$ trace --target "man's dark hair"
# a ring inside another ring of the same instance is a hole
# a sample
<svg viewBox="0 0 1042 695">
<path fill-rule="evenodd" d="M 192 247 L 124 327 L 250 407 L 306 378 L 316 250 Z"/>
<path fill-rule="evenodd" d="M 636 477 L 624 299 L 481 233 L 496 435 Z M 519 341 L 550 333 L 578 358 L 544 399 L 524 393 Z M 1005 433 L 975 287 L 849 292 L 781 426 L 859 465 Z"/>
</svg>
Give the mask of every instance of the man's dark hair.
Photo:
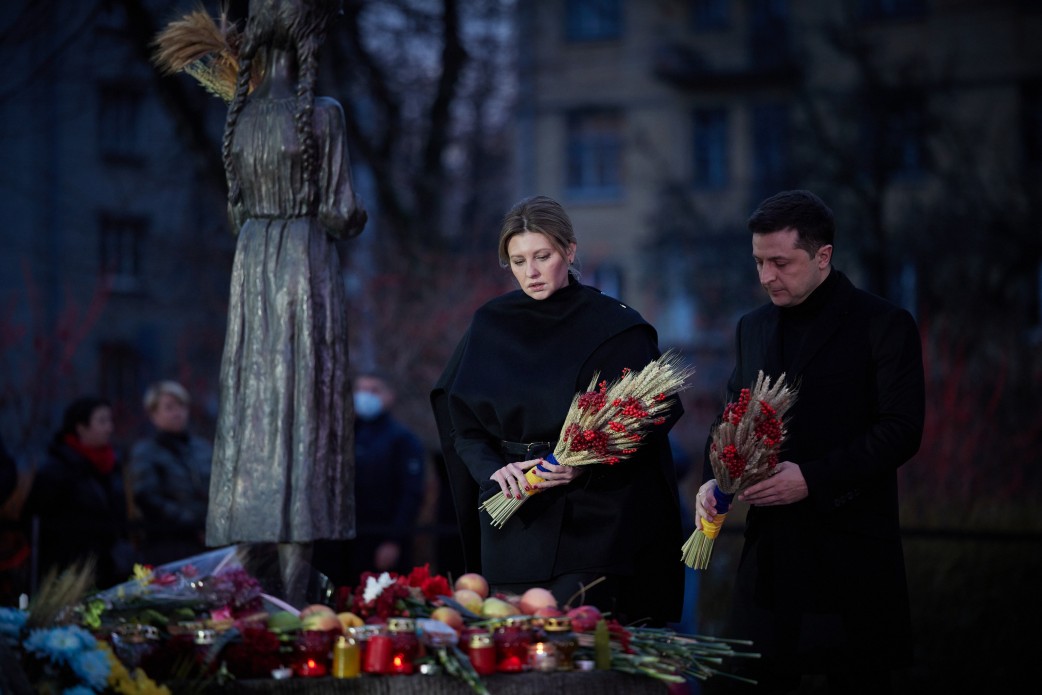
<svg viewBox="0 0 1042 695">
<path fill-rule="evenodd" d="M 821 246 L 833 244 L 835 232 L 835 223 L 832 211 L 818 196 L 808 190 L 792 190 L 778 193 L 761 202 L 747 222 L 748 230 L 754 234 L 768 234 L 790 228 L 795 229 L 798 234 L 796 247 L 804 250 L 812 256 Z"/>
</svg>

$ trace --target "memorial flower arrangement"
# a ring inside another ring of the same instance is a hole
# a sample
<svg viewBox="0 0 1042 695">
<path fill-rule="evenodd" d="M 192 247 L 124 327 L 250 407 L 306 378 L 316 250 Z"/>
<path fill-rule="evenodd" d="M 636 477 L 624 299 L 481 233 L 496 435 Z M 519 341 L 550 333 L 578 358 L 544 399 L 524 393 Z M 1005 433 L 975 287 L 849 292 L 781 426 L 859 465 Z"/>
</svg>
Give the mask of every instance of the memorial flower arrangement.
<svg viewBox="0 0 1042 695">
<path fill-rule="evenodd" d="M 610 383 L 595 374 L 587 390 L 576 394 L 571 403 L 554 450 L 545 460 L 552 465 L 581 466 L 596 464 L 614 465 L 630 457 L 654 428 L 666 421 L 666 415 L 676 400 L 671 397 L 690 386 L 687 382 L 694 369 L 684 365 L 680 355 L 670 350 L 638 371 L 624 370 L 621 377 Z M 528 470 L 525 478 L 533 488 L 519 499 L 496 495 L 485 501 L 481 507 L 490 514 L 493 526 L 501 528 L 529 497 L 540 490 L 533 486 L 545 480 L 537 474 L 548 470 L 540 464 Z"/>
<path fill-rule="evenodd" d="M 653 677 L 668 682 L 716 675 L 721 658 L 744 655 L 734 650 L 735 641 L 680 635 L 670 631 L 622 625 L 592 605 L 559 608 L 551 592 L 536 586 L 520 596 L 491 592 L 483 576 L 470 572 L 453 581 L 423 565 L 406 574 L 364 573 L 357 587 L 346 587 L 337 608 L 323 604 L 308 605 L 299 611 L 260 591 L 261 581 L 247 571 L 236 548 L 228 548 L 160 568 L 138 567 L 129 581 L 96 594 L 82 590 L 91 583 L 90 568 L 76 568 L 41 592 L 28 611 L 0 608 L 0 646 L 15 652 L 25 678 L 43 692 L 88 693 L 168 693 L 211 689 L 236 678 L 306 677 L 332 674 L 336 661 L 332 646 L 339 636 L 360 636 L 363 652 L 353 674 L 366 676 L 440 672 L 465 682 L 475 693 L 488 694 L 485 682 L 465 649 L 472 633 L 494 634 L 501 625 L 520 618 L 531 622 L 534 641 L 540 620 L 568 617 L 576 635 L 577 657 L 603 668 Z M 377 638 L 399 650 L 393 622 L 408 618 L 415 626 L 410 668 L 396 671 L 398 655 L 389 670 L 374 668 Z M 515 670 L 534 668 L 523 661 Z"/>
<path fill-rule="evenodd" d="M 737 400 L 726 405 L 721 420 L 713 429 L 709 454 L 715 480 L 716 518 L 711 522 L 702 520 L 700 527 L 694 531 L 682 548 L 682 559 L 690 568 L 703 569 L 708 567 L 714 543 L 724 522 L 734 495 L 752 485 L 765 480 L 773 474 L 778 461 L 778 453 L 786 435 L 785 415 L 796 399 L 796 389 L 786 385 L 784 372 L 774 384 L 761 370 L 753 387 L 742 389 Z"/>
</svg>

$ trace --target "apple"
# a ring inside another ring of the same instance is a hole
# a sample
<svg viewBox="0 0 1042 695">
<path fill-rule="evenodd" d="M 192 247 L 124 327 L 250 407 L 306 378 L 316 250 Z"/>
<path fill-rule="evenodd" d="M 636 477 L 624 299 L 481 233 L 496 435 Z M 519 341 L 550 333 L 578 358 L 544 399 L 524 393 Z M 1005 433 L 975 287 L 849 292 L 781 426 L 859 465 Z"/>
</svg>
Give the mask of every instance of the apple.
<svg viewBox="0 0 1042 695">
<path fill-rule="evenodd" d="M 524 592 L 521 597 L 518 607 L 523 614 L 529 615 L 533 615 L 540 609 L 548 607 L 557 608 L 557 601 L 553 594 L 547 589 L 539 587 L 532 587 Z"/>
<path fill-rule="evenodd" d="M 484 598 L 476 592 L 470 589 L 459 589 L 454 592 L 452 598 L 467 610 L 477 614 L 481 613 Z"/>
<path fill-rule="evenodd" d="M 487 580 L 481 575 L 477 573 L 465 573 L 458 578 L 453 586 L 455 590 L 467 589 L 476 592 L 483 600 L 489 596 L 489 586 Z"/>
<path fill-rule="evenodd" d="M 567 611 L 567 616 L 571 619 L 573 630 L 577 632 L 586 632 L 594 630 L 598 621 L 602 618 L 602 614 L 597 607 L 590 605 L 583 605 Z"/>
<path fill-rule="evenodd" d="M 306 631 L 343 631 L 343 626 L 335 611 L 330 607 L 323 604 L 311 604 L 302 609 L 299 616 L 301 621 L 301 628 Z"/>
<path fill-rule="evenodd" d="M 481 608 L 481 614 L 483 617 L 496 618 L 504 618 L 516 614 L 516 608 L 507 601 L 494 597 L 490 597 L 485 600 Z"/>
<path fill-rule="evenodd" d="M 441 622 L 453 628 L 458 633 L 462 630 L 464 623 L 463 618 L 459 611 L 449 606 L 441 606 L 432 611 L 430 615 L 431 619 Z"/>
<path fill-rule="evenodd" d="M 545 606 L 536 610 L 532 615 L 537 618 L 560 617 L 566 615 L 563 611 L 556 607 L 552 606 Z"/>
<path fill-rule="evenodd" d="M 302 620 L 312 614 L 336 615 L 335 611 L 330 606 L 323 604 L 310 604 L 300 610 L 299 616 Z"/>
</svg>

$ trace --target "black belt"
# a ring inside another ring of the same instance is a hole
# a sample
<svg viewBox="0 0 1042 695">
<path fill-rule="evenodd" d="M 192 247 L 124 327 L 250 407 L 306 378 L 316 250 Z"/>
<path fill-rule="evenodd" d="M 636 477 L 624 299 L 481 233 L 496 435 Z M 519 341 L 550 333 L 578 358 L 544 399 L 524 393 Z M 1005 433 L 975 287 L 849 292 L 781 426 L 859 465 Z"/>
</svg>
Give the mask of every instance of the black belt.
<svg viewBox="0 0 1042 695">
<path fill-rule="evenodd" d="M 521 443 L 517 442 L 501 441 L 500 446 L 502 453 L 513 455 L 530 455 L 534 452 L 547 450 L 552 452 L 558 442 L 552 441 Z"/>
</svg>

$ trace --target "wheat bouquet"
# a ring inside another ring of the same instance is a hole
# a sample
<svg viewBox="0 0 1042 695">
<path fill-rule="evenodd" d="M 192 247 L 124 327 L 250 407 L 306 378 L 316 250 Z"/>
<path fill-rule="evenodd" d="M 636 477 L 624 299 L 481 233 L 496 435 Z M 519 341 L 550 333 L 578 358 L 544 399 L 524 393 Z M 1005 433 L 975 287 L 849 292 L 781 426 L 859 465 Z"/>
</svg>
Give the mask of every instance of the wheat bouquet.
<svg viewBox="0 0 1042 695">
<path fill-rule="evenodd" d="M 717 513 L 713 521 L 702 520 L 682 548 L 682 561 L 693 569 L 704 569 L 708 566 L 714 542 L 724 522 L 734 496 L 740 491 L 773 475 L 778 461 L 778 453 L 786 434 L 785 415 L 795 401 L 796 390 L 785 385 L 785 374 L 781 374 L 773 386 L 770 379 L 761 370 L 754 385 L 741 391 L 738 400 L 727 404 L 720 421 L 713 430 L 709 456 L 716 483 L 714 491 Z"/>
<path fill-rule="evenodd" d="M 679 354 L 671 350 L 638 371 L 625 369 L 620 377 L 611 383 L 600 379 L 599 373 L 594 375 L 587 390 L 574 395 L 554 451 L 544 460 L 551 465 L 582 466 L 596 464 L 616 464 L 632 455 L 651 431 L 666 421 L 666 415 L 677 399 L 671 397 L 689 387 L 688 380 L 695 370 L 684 364 Z M 501 528 L 531 495 L 541 491 L 534 485 L 545 481 L 537 473 L 549 471 L 541 463 L 527 471 L 526 478 L 532 487 L 520 500 L 497 494 L 481 505 L 491 516 L 493 525 Z"/>
</svg>

